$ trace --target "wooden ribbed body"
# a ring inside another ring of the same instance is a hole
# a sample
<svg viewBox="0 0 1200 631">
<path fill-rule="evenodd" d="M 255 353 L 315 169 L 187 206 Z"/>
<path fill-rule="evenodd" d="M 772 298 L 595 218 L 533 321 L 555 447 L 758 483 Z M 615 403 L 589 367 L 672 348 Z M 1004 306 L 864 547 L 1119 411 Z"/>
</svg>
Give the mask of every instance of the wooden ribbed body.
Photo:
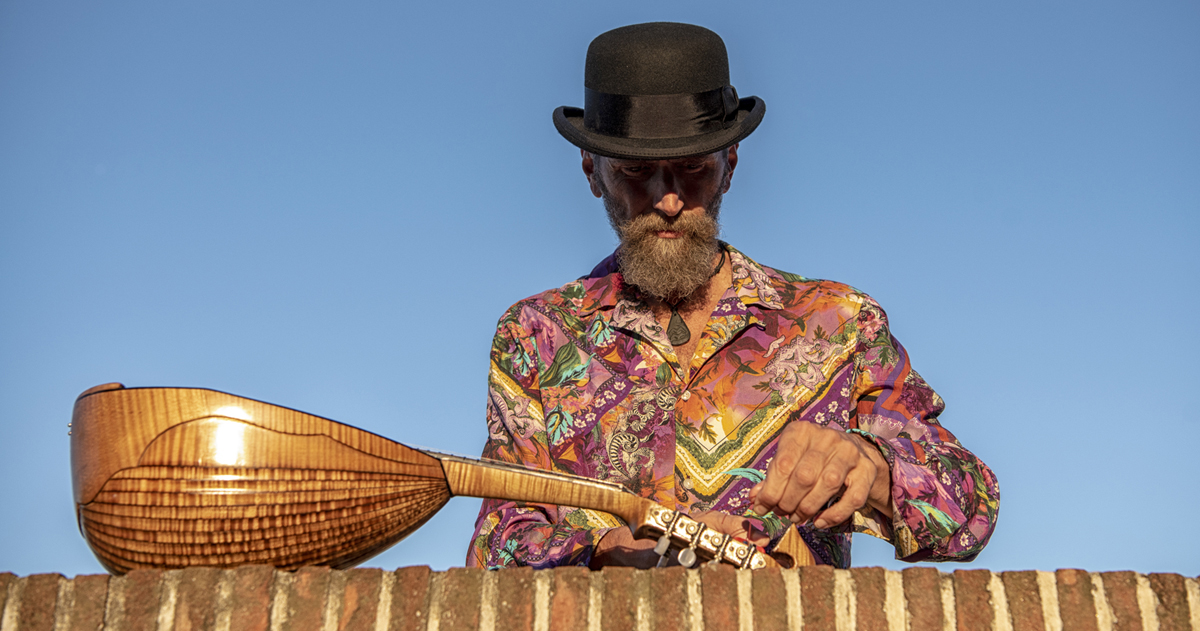
<svg viewBox="0 0 1200 631">
<path fill-rule="evenodd" d="M 444 487 L 403 475 L 293 469 L 247 469 L 179 467 L 138 467 L 119 472 L 103 486 L 97 498 L 80 509 L 81 528 L 106 567 L 117 574 L 139 567 L 233 566 L 249 564 L 268 564 L 287 569 L 319 564 L 342 568 L 353 566 L 405 537 L 450 498 Z"/>
<path fill-rule="evenodd" d="M 80 529 L 103 565 L 116 574 L 143 567 L 229 566 L 263 563 L 289 569 L 312 564 L 350 567 L 389 547 L 423 524 L 452 497 L 438 459 L 365 431 L 293 410 L 210 390 L 100 386 L 79 397 L 72 424 L 72 458 Z"/>
</svg>

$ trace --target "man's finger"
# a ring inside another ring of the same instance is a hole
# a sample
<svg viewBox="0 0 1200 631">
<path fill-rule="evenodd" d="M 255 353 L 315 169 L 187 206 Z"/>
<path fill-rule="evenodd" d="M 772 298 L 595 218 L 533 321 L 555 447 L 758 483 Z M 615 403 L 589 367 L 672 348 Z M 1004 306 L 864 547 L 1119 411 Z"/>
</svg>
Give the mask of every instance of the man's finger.
<svg viewBox="0 0 1200 631">
<path fill-rule="evenodd" d="M 861 454 L 853 442 L 846 440 L 842 434 L 827 434 L 828 441 L 822 446 L 826 456 L 823 468 L 816 483 L 798 507 L 800 513 L 810 517 L 815 516 L 822 511 L 831 499 L 842 493 L 847 483 L 847 477 L 852 470 L 861 464 Z"/>
<path fill-rule="evenodd" d="M 779 501 L 782 497 L 794 468 L 808 448 L 809 434 L 806 428 L 808 424 L 793 424 L 784 429 L 780 437 L 775 456 L 772 460 L 764 480 L 759 486 L 753 508 L 757 514 L 762 515 L 772 511 L 779 513 L 777 509 Z"/>
<path fill-rule="evenodd" d="M 745 538 L 746 533 L 744 525 L 745 519 L 724 513 L 713 511 L 707 511 L 691 515 L 694 519 L 723 534 L 728 534 L 741 538 Z"/>
<path fill-rule="evenodd" d="M 777 514 L 791 517 L 793 523 L 800 523 L 809 519 L 817 513 L 821 507 L 822 503 L 806 509 L 807 505 L 814 500 L 817 494 L 825 493 L 827 500 L 833 493 L 823 491 L 825 483 L 822 479 L 838 477 L 839 483 L 835 490 L 840 488 L 840 478 L 837 469 L 830 471 L 827 453 L 811 448 L 793 470 L 782 497 L 778 503 Z"/>
<path fill-rule="evenodd" d="M 853 513 L 866 505 L 871 483 L 874 478 L 874 472 L 867 470 L 875 468 L 869 464 L 852 469 L 846 477 L 845 489 L 840 499 L 833 505 L 821 512 L 813 523 L 816 528 L 826 528 L 830 526 L 843 523 L 851 517 Z"/>
</svg>

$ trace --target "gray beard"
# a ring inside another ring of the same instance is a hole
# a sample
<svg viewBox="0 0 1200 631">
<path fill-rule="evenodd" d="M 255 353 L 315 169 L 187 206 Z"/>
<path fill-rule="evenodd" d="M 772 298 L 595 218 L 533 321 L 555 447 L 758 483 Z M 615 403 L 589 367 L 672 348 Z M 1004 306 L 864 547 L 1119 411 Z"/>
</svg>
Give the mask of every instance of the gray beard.
<svg viewBox="0 0 1200 631">
<path fill-rule="evenodd" d="M 626 283 L 634 286 L 645 294 L 680 306 L 712 277 L 716 257 L 721 250 L 718 239 L 720 228 L 718 220 L 722 194 L 718 193 L 705 205 L 706 213 L 702 215 L 680 213 L 673 218 L 668 218 L 656 212 L 645 214 L 628 221 L 620 220 L 623 209 L 605 193 L 603 199 L 610 222 L 620 241 L 617 257 L 617 263 Z M 675 239 L 661 239 L 654 234 L 662 229 L 680 232 L 682 236 Z"/>
</svg>

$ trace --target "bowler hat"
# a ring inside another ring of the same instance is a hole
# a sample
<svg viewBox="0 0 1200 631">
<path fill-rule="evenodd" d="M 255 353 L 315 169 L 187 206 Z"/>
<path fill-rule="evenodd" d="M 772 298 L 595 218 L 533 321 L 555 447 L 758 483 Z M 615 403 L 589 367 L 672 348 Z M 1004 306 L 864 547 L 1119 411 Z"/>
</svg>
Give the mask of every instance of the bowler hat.
<svg viewBox="0 0 1200 631">
<path fill-rule="evenodd" d="M 590 43 L 585 64 L 585 108 L 563 106 L 554 110 L 553 121 L 560 134 L 573 144 L 594 154 L 623 159 L 670 159 L 711 153 L 728 147 L 749 135 L 759 125 L 765 112 L 765 102 L 756 96 L 738 98 L 736 90 L 730 85 L 727 52 L 719 35 L 705 28 L 688 24 L 660 22 L 625 26 L 601 34 Z"/>
</svg>

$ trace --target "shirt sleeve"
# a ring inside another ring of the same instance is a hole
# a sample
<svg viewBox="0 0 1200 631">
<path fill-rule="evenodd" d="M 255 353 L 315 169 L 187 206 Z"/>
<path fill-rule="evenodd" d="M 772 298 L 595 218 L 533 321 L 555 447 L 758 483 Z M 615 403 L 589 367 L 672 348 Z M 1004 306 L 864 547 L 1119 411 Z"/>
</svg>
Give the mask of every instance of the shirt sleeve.
<svg viewBox="0 0 1200 631">
<path fill-rule="evenodd" d="M 501 319 L 492 347 L 488 386 L 487 423 L 489 435 L 483 454 L 484 458 L 548 470 L 554 470 L 547 446 L 546 428 L 538 383 L 538 335 L 524 322 L 518 305 Z M 611 528 L 590 525 L 584 511 L 563 506 L 495 500 L 485 500 L 482 505 L 466 561 L 468 567 L 492 568 L 527 565 L 537 568 L 589 564 L 596 544 Z"/>
<path fill-rule="evenodd" d="M 854 518 L 854 530 L 888 539 L 895 545 L 897 558 L 907 561 L 971 561 L 984 548 L 995 528 L 999 503 L 999 487 L 994 473 L 937 421 L 945 403 L 911 366 L 906 351 L 890 333 L 885 313 L 873 300 L 866 296 L 856 319 L 858 338 L 855 352 L 857 413 L 853 431 L 872 441 L 879 448 L 891 468 L 893 517 L 889 520 L 873 509 Z"/>
</svg>

